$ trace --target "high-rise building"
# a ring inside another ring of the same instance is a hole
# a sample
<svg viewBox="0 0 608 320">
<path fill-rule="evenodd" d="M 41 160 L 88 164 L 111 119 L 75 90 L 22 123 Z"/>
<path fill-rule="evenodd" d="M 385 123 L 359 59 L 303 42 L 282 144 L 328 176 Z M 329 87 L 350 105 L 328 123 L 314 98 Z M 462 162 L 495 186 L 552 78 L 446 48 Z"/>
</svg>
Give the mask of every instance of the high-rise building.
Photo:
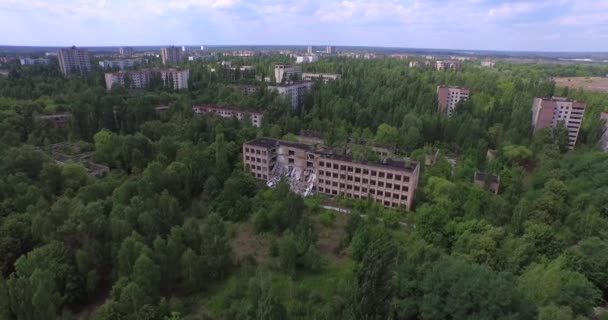
<svg viewBox="0 0 608 320">
<path fill-rule="evenodd" d="M 535 130 L 545 128 L 555 128 L 560 122 L 564 124 L 568 132 L 568 145 L 569 149 L 573 149 L 576 143 L 578 135 L 582 122 L 586 105 L 585 103 L 562 97 L 553 97 L 549 98 L 535 98 L 532 108 L 532 125 Z"/>
<path fill-rule="evenodd" d="M 318 56 L 314 54 L 310 55 L 306 54 L 308 55 L 301 56 L 297 56 L 296 59 L 296 63 L 300 64 L 305 63 L 313 63 L 318 61 L 319 59 L 319 57 Z"/>
<path fill-rule="evenodd" d="M 134 51 L 132 47 L 121 47 L 118 49 L 120 57 L 129 57 L 133 55 Z"/>
<path fill-rule="evenodd" d="M 178 47 L 171 46 L 171 47 L 162 48 L 161 51 L 161 55 L 162 63 L 166 65 L 169 64 L 179 64 L 181 61 L 182 56 L 182 52 L 180 48 Z"/>
<path fill-rule="evenodd" d="M 603 151 L 607 151 L 608 153 L 608 112 L 602 112 L 600 116 L 600 118 L 603 122 L 603 127 L 602 125 L 603 130 L 603 134 L 600 143 L 600 145 Z"/>
<path fill-rule="evenodd" d="M 126 86 L 133 89 L 142 89 L 147 87 L 153 77 L 157 76 L 161 78 L 165 87 L 171 87 L 176 90 L 187 89 L 188 87 L 189 71 L 188 69 L 181 70 L 177 69 L 140 69 L 142 70 L 124 71 L 105 73 L 105 77 L 106 87 L 108 91 L 110 90 L 116 85 Z"/>
<path fill-rule="evenodd" d="M 313 53 L 313 48 L 312 46 L 308 46 L 307 49 L 307 53 L 308 55 L 312 55 L 314 52 Z"/>
<path fill-rule="evenodd" d="M 470 92 L 468 88 L 453 86 L 438 86 L 437 89 L 438 107 L 438 111 L 442 113 L 446 113 L 449 117 L 453 114 L 456 107 L 460 102 L 468 100 Z"/>
<path fill-rule="evenodd" d="M 74 45 L 70 48 L 63 48 L 58 51 L 58 58 L 61 72 L 65 75 L 68 75 L 74 73 L 78 73 L 82 74 L 87 73 L 91 70 L 91 66 L 89 54 L 87 49 L 76 48 Z"/>
<path fill-rule="evenodd" d="M 324 147 L 267 138 L 259 138 L 243 144 L 243 160 L 245 169 L 251 173 L 255 178 L 265 181 L 269 186 L 273 186 L 284 177 L 289 182 L 291 190 L 299 194 L 306 196 L 317 193 L 329 196 L 342 196 L 358 199 L 372 199 L 387 207 L 404 207 L 408 209 L 412 208 L 419 177 L 420 166 L 417 162 L 409 160 L 398 160 L 386 159 L 377 162 L 355 160 L 351 155 Z"/>
<path fill-rule="evenodd" d="M 333 46 L 326 46 L 326 51 L 325 53 L 330 55 L 335 53 L 335 47 Z"/>
<path fill-rule="evenodd" d="M 297 66 L 289 65 L 275 65 L 275 71 L 274 69 L 276 83 L 281 83 L 284 81 L 291 81 L 294 77 L 297 78 L 300 74 L 301 76 L 302 71 L 301 67 Z"/>
<path fill-rule="evenodd" d="M 104 69 L 108 69 L 117 68 L 121 69 L 131 68 L 137 65 L 142 63 L 142 59 L 123 59 L 119 60 L 103 60 L 98 62 L 100 66 Z"/>
<path fill-rule="evenodd" d="M 288 82 L 281 84 L 279 84 L 272 86 L 267 87 L 272 90 L 276 90 L 279 94 L 288 97 L 294 110 L 301 105 L 303 97 L 306 93 L 310 91 L 314 83 L 313 81 L 300 81 L 296 82 Z"/>
<path fill-rule="evenodd" d="M 457 71 L 459 70 L 461 66 L 459 62 L 449 61 L 436 61 L 436 70 L 439 71 L 447 71 L 445 70 L 452 71 Z"/>
<path fill-rule="evenodd" d="M 321 80 L 326 83 L 330 81 L 340 80 L 341 78 L 341 74 L 318 73 L 302 73 L 302 79 L 305 80 Z"/>
</svg>

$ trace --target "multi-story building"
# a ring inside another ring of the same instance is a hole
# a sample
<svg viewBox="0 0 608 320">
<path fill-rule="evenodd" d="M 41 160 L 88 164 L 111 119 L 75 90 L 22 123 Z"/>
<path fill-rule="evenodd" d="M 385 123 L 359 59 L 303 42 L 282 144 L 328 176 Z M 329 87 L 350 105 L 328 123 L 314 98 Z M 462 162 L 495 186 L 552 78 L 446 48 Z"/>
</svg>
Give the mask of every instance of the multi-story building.
<svg viewBox="0 0 608 320">
<path fill-rule="evenodd" d="M 437 89 L 438 107 L 438 111 L 442 113 L 446 113 L 449 117 L 453 114 L 456 107 L 460 102 L 468 100 L 470 92 L 468 88 L 455 86 L 438 86 Z"/>
<path fill-rule="evenodd" d="M 338 74 L 320 73 L 302 73 L 302 79 L 310 81 L 315 80 L 321 80 L 325 82 L 326 83 L 330 81 L 340 80 L 342 75 Z"/>
<path fill-rule="evenodd" d="M 120 47 L 118 50 L 120 56 L 123 57 L 129 57 L 133 55 L 134 51 L 132 47 Z"/>
<path fill-rule="evenodd" d="M 141 69 L 143 70 L 123 71 L 109 73 L 105 73 L 105 77 L 106 87 L 108 91 L 112 89 L 113 86 L 117 85 L 126 86 L 135 89 L 141 89 L 147 87 L 154 76 L 157 75 L 161 78 L 165 87 L 171 87 L 176 90 L 187 89 L 188 87 L 189 71 L 188 69 L 181 70 L 177 69 Z"/>
<path fill-rule="evenodd" d="M 335 53 L 336 51 L 335 47 L 333 46 L 326 46 L 326 50 L 325 53 L 329 55 L 331 55 Z"/>
<path fill-rule="evenodd" d="M 297 66 L 289 65 L 275 65 L 274 74 L 275 72 L 275 79 L 276 83 L 281 83 L 284 81 L 289 81 L 293 80 L 294 77 L 297 78 L 301 75 L 302 72 L 301 67 Z"/>
<path fill-rule="evenodd" d="M 313 81 L 301 81 L 297 82 L 289 82 L 268 87 L 269 89 L 278 91 L 279 94 L 287 97 L 291 102 L 292 107 L 295 109 L 301 105 L 302 98 L 306 93 L 310 91 L 314 83 Z"/>
<path fill-rule="evenodd" d="M 193 111 L 197 114 L 213 113 L 223 118 L 229 118 L 234 117 L 242 121 L 249 117 L 251 124 L 255 127 L 261 127 L 263 116 L 263 112 L 255 110 L 241 108 L 237 107 L 206 104 L 202 105 L 193 106 Z"/>
<path fill-rule="evenodd" d="M 474 175 L 474 184 L 482 188 L 495 194 L 498 194 L 500 185 L 500 176 L 490 174 L 477 171 Z"/>
<path fill-rule="evenodd" d="M 482 67 L 494 68 L 495 66 L 495 61 L 487 59 L 487 60 L 482 61 L 481 64 Z"/>
<path fill-rule="evenodd" d="M 409 62 L 409 67 L 411 68 L 426 67 L 430 67 L 431 65 L 431 61 L 427 60 L 421 61 L 414 60 Z"/>
<path fill-rule="evenodd" d="M 313 54 L 306 54 L 308 55 L 301 56 L 297 56 L 296 59 L 296 63 L 300 64 L 305 63 L 313 63 L 318 61 L 319 59 L 319 57 L 317 55 Z"/>
<path fill-rule="evenodd" d="M 181 48 L 172 46 L 170 47 L 161 48 L 161 56 L 162 62 L 164 65 L 171 64 L 179 64 L 181 61 L 182 57 L 182 53 Z"/>
<path fill-rule="evenodd" d="M 452 61 L 436 61 L 436 70 L 439 71 L 443 71 L 447 70 L 452 71 L 458 71 L 460 68 L 460 63 Z"/>
<path fill-rule="evenodd" d="M 23 65 L 36 65 L 40 64 L 44 65 L 48 65 L 50 61 L 50 59 L 44 58 L 21 58 L 20 60 L 20 64 Z"/>
<path fill-rule="evenodd" d="M 569 149 L 573 149 L 576 143 L 578 135 L 582 122 L 586 105 L 585 103 L 562 97 L 552 97 L 550 98 L 535 98 L 532 108 L 532 126 L 535 130 L 545 128 L 555 128 L 560 122 L 564 124 L 568 132 L 568 145 Z"/>
<path fill-rule="evenodd" d="M 87 49 L 76 48 L 74 45 L 70 48 L 63 48 L 58 51 L 58 58 L 61 72 L 65 75 L 68 75 L 74 73 L 80 73 L 82 74 L 87 73 L 91 70 L 91 66 L 89 54 Z"/>
<path fill-rule="evenodd" d="M 169 69 L 161 69 L 160 71 L 161 77 L 164 83 L 165 87 L 172 87 L 176 90 L 188 89 L 189 73 L 189 69 L 176 69 L 173 68 Z"/>
<path fill-rule="evenodd" d="M 602 125 L 603 130 L 603 134 L 600 143 L 600 145 L 603 151 L 607 151 L 608 153 L 608 112 L 603 112 L 600 114 L 600 118 L 603 122 L 603 127 Z"/>
<path fill-rule="evenodd" d="M 135 67 L 137 65 L 142 63 L 142 59 L 123 59 L 121 60 L 105 60 L 99 61 L 99 65 L 104 69 L 110 69 L 117 68 L 122 70 L 123 69 Z"/>
<path fill-rule="evenodd" d="M 408 209 L 412 208 L 418 182 L 420 166 L 416 161 L 400 161 L 387 159 L 381 162 L 354 161 L 352 156 L 321 146 L 315 146 L 267 138 L 260 138 L 243 144 L 243 157 L 244 167 L 256 178 L 267 182 L 268 186 L 274 186 L 281 178 L 286 178 L 294 192 L 307 196 L 316 193 L 332 196 L 342 196 L 363 199 L 367 198 L 372 199 L 388 207 L 404 207 Z"/>
<path fill-rule="evenodd" d="M 313 55 L 314 51 L 313 52 L 313 48 L 312 46 L 308 46 L 307 49 L 307 54 L 309 55 Z"/>
</svg>

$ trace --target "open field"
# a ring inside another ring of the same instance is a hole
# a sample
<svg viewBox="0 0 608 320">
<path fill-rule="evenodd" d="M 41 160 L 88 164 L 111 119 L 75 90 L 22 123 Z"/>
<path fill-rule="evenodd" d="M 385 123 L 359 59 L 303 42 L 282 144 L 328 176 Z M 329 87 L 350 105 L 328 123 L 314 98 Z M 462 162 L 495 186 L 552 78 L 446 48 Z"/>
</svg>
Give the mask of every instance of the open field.
<svg viewBox="0 0 608 320">
<path fill-rule="evenodd" d="M 553 79 L 558 87 L 567 87 L 573 89 L 581 88 L 587 90 L 593 91 L 608 92 L 608 77 L 555 77 Z"/>
</svg>

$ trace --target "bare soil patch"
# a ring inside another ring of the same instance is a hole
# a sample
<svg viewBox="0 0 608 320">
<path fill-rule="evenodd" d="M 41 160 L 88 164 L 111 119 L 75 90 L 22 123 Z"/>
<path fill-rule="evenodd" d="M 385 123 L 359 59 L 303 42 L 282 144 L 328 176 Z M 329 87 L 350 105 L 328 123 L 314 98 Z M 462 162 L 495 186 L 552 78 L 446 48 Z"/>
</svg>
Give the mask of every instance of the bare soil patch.
<svg viewBox="0 0 608 320">
<path fill-rule="evenodd" d="M 580 88 L 585 90 L 594 91 L 604 92 L 608 92 L 608 77 L 555 77 L 553 79 L 558 87 L 567 87 L 572 89 L 576 89 Z"/>
</svg>

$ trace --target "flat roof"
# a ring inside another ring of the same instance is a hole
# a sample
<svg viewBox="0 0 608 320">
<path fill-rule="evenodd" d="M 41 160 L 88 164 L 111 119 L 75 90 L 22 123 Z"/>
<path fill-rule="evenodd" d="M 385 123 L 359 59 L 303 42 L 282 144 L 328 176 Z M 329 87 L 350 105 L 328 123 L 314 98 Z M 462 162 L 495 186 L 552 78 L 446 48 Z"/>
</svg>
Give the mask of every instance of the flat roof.
<svg viewBox="0 0 608 320">
<path fill-rule="evenodd" d="M 285 87 L 298 86 L 304 84 L 310 83 L 313 84 L 314 82 L 315 81 L 307 80 L 303 80 L 301 81 L 295 81 L 287 83 L 283 83 L 279 84 L 269 85 L 269 87 Z"/>
<path fill-rule="evenodd" d="M 467 87 L 461 86 L 445 85 L 439 85 L 438 88 L 447 88 L 456 89 L 460 89 L 471 90 Z"/>
<path fill-rule="evenodd" d="M 235 106 L 216 105 L 214 104 L 202 104 L 200 105 L 193 105 L 192 109 L 199 108 L 207 108 L 212 109 L 225 110 L 239 112 L 262 114 L 263 112 L 264 111 L 253 110 L 255 109 L 242 108 Z"/>
</svg>

